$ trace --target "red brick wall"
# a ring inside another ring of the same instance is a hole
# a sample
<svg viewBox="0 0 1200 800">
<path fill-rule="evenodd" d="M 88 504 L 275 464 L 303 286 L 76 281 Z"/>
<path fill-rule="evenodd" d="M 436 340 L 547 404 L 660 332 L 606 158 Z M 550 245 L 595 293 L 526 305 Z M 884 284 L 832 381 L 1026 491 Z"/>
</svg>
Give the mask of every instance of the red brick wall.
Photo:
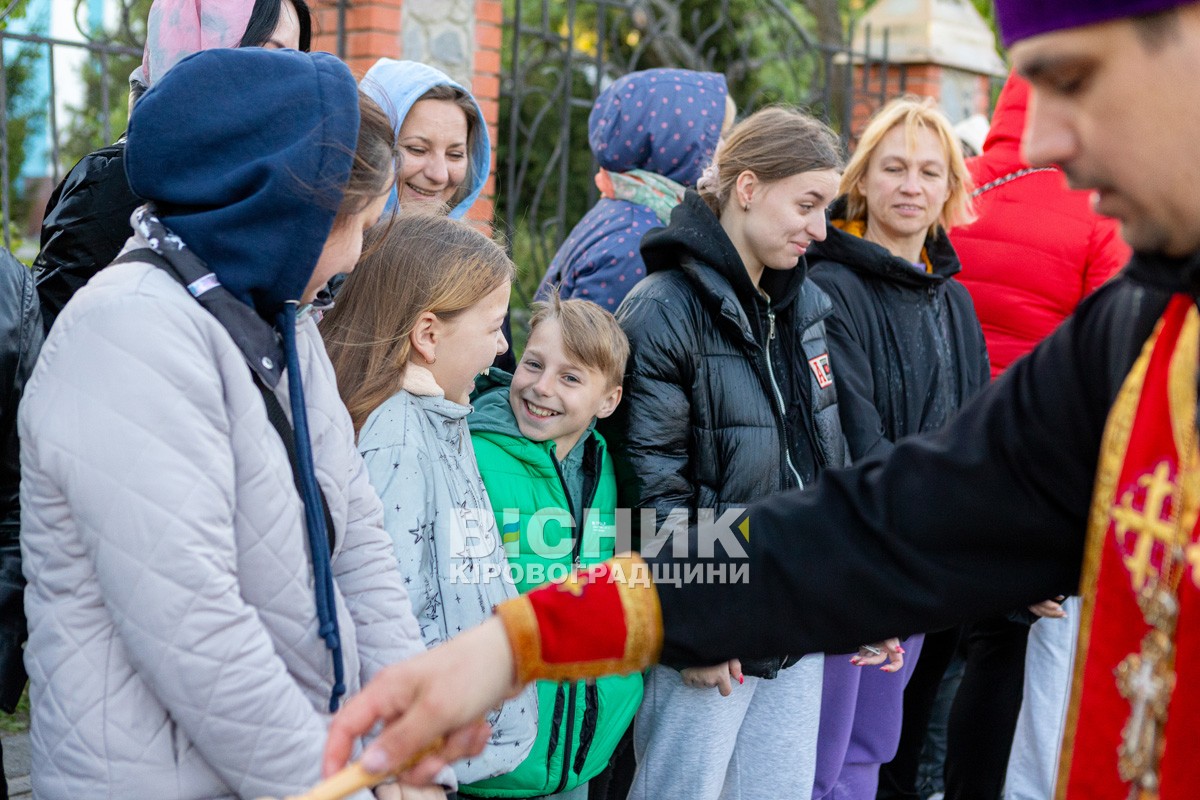
<svg viewBox="0 0 1200 800">
<path fill-rule="evenodd" d="M 881 106 L 878 97 L 881 89 L 885 89 L 885 97 L 889 100 L 901 94 L 901 67 L 893 64 L 884 72 L 877 64 L 868 66 L 866 89 L 863 91 L 863 66 L 856 66 L 853 82 L 856 93 L 869 95 L 855 99 L 851 129 L 851 143 L 856 142 L 870 119 Z M 904 93 L 931 97 L 937 100 L 941 100 L 941 66 L 929 64 L 911 64 L 904 69 Z"/>
<path fill-rule="evenodd" d="M 348 5 L 345 14 L 346 61 L 357 76 L 361 77 L 379 57 L 400 58 L 400 29 L 402 0 L 356 0 Z M 336 0 L 318 0 L 310 5 L 314 12 L 314 36 L 313 49 L 337 54 L 338 39 L 338 5 Z"/>
<path fill-rule="evenodd" d="M 496 186 L 496 151 L 499 141 L 499 109 L 502 29 L 503 19 L 502 0 L 476 0 L 476 35 L 474 61 L 474 75 L 471 87 L 483 113 L 493 147 L 488 182 L 483 193 L 470 212 L 470 218 L 490 225 L 494 219 Z"/>
<path fill-rule="evenodd" d="M 495 148 L 498 138 L 502 27 L 503 19 L 502 0 L 476 0 L 474 74 L 470 88 L 481 107 L 493 146 L 492 162 L 489 166 L 489 179 L 483 194 L 470 211 L 470 218 L 490 225 L 493 219 L 495 204 Z M 403 58 L 400 35 L 402 0 L 356 0 L 346 9 L 346 61 L 357 76 L 361 77 L 379 57 Z M 314 12 L 314 50 L 337 53 L 338 9 L 336 0 L 316 0 L 311 6 Z"/>
</svg>

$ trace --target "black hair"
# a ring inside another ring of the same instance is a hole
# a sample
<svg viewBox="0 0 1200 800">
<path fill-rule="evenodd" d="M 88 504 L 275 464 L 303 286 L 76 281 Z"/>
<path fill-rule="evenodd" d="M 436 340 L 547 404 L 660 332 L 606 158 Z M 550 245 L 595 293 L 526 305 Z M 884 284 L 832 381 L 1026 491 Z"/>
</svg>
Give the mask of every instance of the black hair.
<svg viewBox="0 0 1200 800">
<path fill-rule="evenodd" d="M 1179 18 L 1177 7 L 1131 17 L 1136 33 L 1144 48 L 1149 52 L 1157 51 L 1169 39 L 1177 38 L 1180 29 L 1178 24 Z"/>
<path fill-rule="evenodd" d="M 311 47 L 312 29 L 311 13 L 306 0 L 255 0 L 247 27 L 237 47 L 257 47 L 267 44 L 278 23 L 281 10 L 281 2 L 290 2 L 297 15 L 299 24 L 299 50 L 309 52 Z"/>
</svg>

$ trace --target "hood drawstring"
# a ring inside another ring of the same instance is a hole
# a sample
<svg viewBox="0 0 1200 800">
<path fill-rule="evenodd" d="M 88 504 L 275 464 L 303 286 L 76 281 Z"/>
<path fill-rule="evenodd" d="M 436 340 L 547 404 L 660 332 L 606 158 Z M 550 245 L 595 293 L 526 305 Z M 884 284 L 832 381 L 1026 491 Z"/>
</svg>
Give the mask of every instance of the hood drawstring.
<svg viewBox="0 0 1200 800">
<path fill-rule="evenodd" d="M 289 394 L 295 438 L 295 447 L 305 515 L 307 535 L 313 562 L 315 598 L 319 624 L 319 633 L 332 655 L 334 671 L 334 685 L 332 689 L 329 708 L 331 713 L 337 711 L 341 697 L 346 693 L 344 678 L 344 664 L 337 619 L 330 547 L 322 496 L 316 479 L 305 406 L 296 339 L 297 312 L 298 302 L 289 300 L 277 317 L 286 357 Z"/>
</svg>

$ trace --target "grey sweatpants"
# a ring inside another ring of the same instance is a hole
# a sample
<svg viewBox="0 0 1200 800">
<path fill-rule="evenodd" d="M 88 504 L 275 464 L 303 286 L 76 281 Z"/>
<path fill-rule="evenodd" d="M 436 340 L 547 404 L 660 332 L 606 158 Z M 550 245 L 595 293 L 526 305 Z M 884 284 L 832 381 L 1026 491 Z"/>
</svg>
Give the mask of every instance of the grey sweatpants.
<svg viewBox="0 0 1200 800">
<path fill-rule="evenodd" d="M 808 800 L 812 794 L 824 656 L 817 654 L 806 657 L 771 681 L 747 676 L 744 684 L 734 684 L 732 695 L 723 698 L 715 688 L 702 689 L 685 686 L 678 671 L 662 666 L 653 667 L 646 680 L 644 698 L 635 721 L 634 746 L 638 764 L 628 800 L 664 800 L 675 797 L 690 800 L 760 800 L 768 798 Z"/>
</svg>

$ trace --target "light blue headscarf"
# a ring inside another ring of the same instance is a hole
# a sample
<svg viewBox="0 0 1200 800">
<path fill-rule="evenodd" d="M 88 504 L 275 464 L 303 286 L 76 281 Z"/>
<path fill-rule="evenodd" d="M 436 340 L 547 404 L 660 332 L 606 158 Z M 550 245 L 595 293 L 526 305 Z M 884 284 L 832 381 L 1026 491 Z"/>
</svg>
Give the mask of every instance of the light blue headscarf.
<svg viewBox="0 0 1200 800">
<path fill-rule="evenodd" d="M 487 180 L 490 165 L 491 145 L 482 111 L 470 91 L 438 69 L 417 62 L 380 58 L 362 80 L 361 86 L 364 92 L 377 102 L 390 117 L 397 135 L 408 112 L 424 93 L 437 86 L 449 86 L 465 92 L 474 103 L 478 124 L 474 145 L 469 157 L 469 167 L 465 182 L 469 188 L 468 195 L 450 210 L 449 217 L 457 219 L 463 217 L 479 196 Z M 398 202 L 397 191 L 394 186 L 385 209 L 392 210 Z"/>
</svg>

